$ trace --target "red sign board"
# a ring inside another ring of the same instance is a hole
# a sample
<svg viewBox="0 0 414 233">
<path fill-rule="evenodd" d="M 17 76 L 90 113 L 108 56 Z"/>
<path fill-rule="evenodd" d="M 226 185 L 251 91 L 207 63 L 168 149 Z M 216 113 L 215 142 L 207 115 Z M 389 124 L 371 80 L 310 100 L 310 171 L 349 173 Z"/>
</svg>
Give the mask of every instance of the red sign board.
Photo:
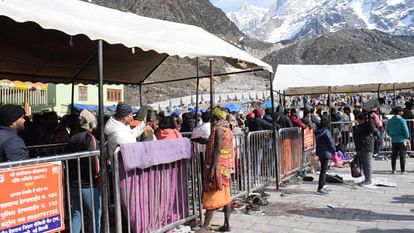
<svg viewBox="0 0 414 233">
<path fill-rule="evenodd" d="M 45 164 L 31 165 L 13 168 L 0 169 L 0 188 L 1 192 L 0 199 L 0 233 L 30 233 L 55 232 L 64 230 L 63 188 L 62 183 L 62 167 L 60 163 L 49 163 Z"/>
<path fill-rule="evenodd" d="M 314 147 L 314 134 L 312 129 L 308 128 L 304 129 L 304 151 L 312 150 Z"/>
</svg>

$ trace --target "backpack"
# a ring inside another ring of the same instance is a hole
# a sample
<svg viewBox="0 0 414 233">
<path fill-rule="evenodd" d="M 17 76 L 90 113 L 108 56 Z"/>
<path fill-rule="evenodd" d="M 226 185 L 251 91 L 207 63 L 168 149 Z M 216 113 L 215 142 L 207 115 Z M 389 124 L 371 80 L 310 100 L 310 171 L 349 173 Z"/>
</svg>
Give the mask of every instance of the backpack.
<svg viewBox="0 0 414 233">
<path fill-rule="evenodd" d="M 361 162 L 358 156 L 355 156 L 353 160 L 352 160 L 350 164 L 351 172 L 352 177 L 357 178 L 362 176 L 361 167 Z"/>
</svg>

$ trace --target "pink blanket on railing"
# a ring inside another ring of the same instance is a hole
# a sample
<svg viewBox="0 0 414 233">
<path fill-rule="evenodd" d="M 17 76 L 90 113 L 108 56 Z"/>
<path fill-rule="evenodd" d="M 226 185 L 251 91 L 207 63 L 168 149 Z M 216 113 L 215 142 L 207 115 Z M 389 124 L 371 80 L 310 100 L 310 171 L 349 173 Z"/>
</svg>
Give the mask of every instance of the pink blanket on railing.
<svg viewBox="0 0 414 233">
<path fill-rule="evenodd" d="M 121 149 L 122 159 L 120 159 L 120 177 L 121 199 L 122 209 L 125 216 L 130 219 L 131 224 L 131 228 L 134 233 L 151 232 L 189 215 L 188 208 L 188 196 L 187 161 L 192 157 L 191 146 L 189 139 L 183 139 L 122 144 Z M 123 226 L 124 231 L 127 231 L 127 226 Z M 126 208 L 129 207 L 129 216 Z"/>
<path fill-rule="evenodd" d="M 137 168 L 144 169 L 156 165 L 164 164 L 168 164 L 182 159 L 190 159 L 192 154 L 191 151 L 191 141 L 187 138 L 182 138 L 178 139 L 168 140 L 150 141 L 135 143 L 128 143 L 120 145 L 121 153 L 129 156 L 122 156 L 125 167 L 127 171 L 133 170 Z"/>
</svg>

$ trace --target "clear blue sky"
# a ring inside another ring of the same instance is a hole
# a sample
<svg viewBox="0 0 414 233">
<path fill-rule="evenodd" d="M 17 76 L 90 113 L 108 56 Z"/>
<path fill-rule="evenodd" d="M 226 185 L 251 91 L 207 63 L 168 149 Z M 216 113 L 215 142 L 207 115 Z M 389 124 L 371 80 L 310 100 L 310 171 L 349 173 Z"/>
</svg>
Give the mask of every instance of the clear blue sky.
<svg viewBox="0 0 414 233">
<path fill-rule="evenodd" d="M 240 7 L 243 1 L 244 0 L 210 0 L 211 3 L 215 6 L 222 9 L 225 12 L 235 10 Z M 275 0 L 247 0 L 248 3 L 256 6 L 269 9 Z"/>
</svg>

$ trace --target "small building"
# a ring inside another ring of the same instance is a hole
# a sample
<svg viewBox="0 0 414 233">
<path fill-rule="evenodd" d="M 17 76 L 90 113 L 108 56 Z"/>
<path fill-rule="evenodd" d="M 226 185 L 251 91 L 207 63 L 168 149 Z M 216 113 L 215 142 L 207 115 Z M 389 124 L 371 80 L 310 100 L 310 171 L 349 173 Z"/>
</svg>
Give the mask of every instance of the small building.
<svg viewBox="0 0 414 233">
<path fill-rule="evenodd" d="M 54 111 L 60 116 L 64 115 L 70 112 L 69 108 L 72 100 L 72 85 L 68 84 L 50 84 L 0 80 L 0 104 L 15 104 L 23 106 L 28 114 L 35 112 Z M 98 89 L 96 85 L 90 85 L 76 84 L 74 90 L 74 104 L 91 105 L 98 105 Z M 104 105 L 108 106 L 116 104 L 120 101 L 124 101 L 124 85 L 104 85 Z"/>
</svg>

